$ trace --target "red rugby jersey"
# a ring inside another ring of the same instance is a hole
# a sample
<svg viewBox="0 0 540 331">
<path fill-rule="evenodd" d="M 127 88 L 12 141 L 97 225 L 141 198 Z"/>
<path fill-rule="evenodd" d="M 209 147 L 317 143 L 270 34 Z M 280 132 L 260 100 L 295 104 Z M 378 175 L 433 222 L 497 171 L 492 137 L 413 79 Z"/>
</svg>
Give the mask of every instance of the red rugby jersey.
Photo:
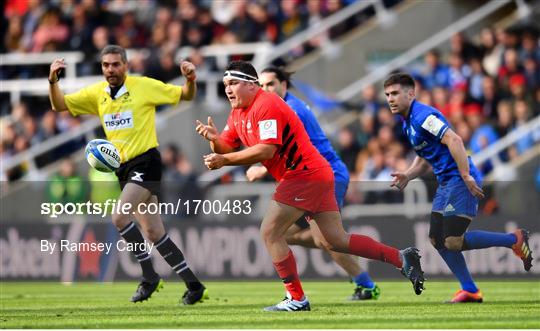
<svg viewBox="0 0 540 331">
<path fill-rule="evenodd" d="M 278 148 L 272 159 L 261 162 L 278 182 L 286 173 L 291 171 L 321 168 L 330 166 L 313 145 L 300 119 L 288 105 L 277 95 L 260 89 L 257 93 L 253 102 L 249 108 L 233 108 L 227 120 L 227 124 L 221 135 L 221 139 L 234 148 L 239 148 L 242 144 L 249 147 L 259 144 L 277 144 Z"/>
</svg>

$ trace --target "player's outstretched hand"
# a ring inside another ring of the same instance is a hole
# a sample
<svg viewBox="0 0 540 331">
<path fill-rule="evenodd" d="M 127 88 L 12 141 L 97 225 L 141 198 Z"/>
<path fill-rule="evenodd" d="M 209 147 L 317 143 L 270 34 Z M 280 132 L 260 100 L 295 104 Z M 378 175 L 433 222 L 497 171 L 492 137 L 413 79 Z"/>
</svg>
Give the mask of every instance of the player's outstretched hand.
<svg viewBox="0 0 540 331">
<path fill-rule="evenodd" d="M 394 172 L 390 175 L 394 177 L 393 180 L 392 184 L 389 186 L 398 188 L 400 191 L 404 189 L 407 185 L 409 181 L 409 178 L 405 173 L 401 172 Z"/>
<path fill-rule="evenodd" d="M 196 120 L 196 130 L 198 134 L 202 136 L 209 141 L 215 141 L 219 138 L 219 133 L 211 117 L 209 115 L 207 124 L 202 123 L 198 120 Z"/>
<path fill-rule="evenodd" d="M 463 180 L 467 186 L 472 195 L 479 199 L 483 199 L 485 196 L 483 190 L 478 185 L 473 177 L 469 174 L 462 176 Z"/>
<path fill-rule="evenodd" d="M 66 68 L 66 66 L 63 58 L 58 58 L 60 59 L 55 59 L 50 66 L 49 80 L 50 82 L 54 82 L 58 80 L 60 71 Z"/>
<path fill-rule="evenodd" d="M 252 182 L 259 179 L 263 178 L 267 173 L 267 169 L 263 166 L 253 165 L 246 171 L 246 176 L 249 181 Z"/>
<path fill-rule="evenodd" d="M 204 163 L 207 168 L 211 170 L 215 170 L 220 168 L 224 166 L 225 164 L 225 158 L 222 154 L 213 153 L 208 155 L 203 156 Z"/>
<path fill-rule="evenodd" d="M 196 78 L 195 66 L 190 62 L 188 61 L 181 61 L 180 66 L 181 74 L 189 81 L 194 81 Z"/>
</svg>

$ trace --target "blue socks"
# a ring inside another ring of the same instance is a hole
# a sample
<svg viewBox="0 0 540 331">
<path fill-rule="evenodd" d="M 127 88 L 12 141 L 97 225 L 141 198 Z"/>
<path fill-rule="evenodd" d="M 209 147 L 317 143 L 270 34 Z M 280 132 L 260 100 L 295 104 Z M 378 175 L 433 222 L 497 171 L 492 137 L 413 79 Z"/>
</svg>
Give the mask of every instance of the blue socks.
<svg viewBox="0 0 540 331">
<path fill-rule="evenodd" d="M 476 230 L 464 233 L 464 239 L 463 250 L 480 249 L 492 247 L 504 247 L 511 248 L 512 245 L 516 243 L 517 237 L 512 233 L 500 233 L 483 231 Z"/>
<path fill-rule="evenodd" d="M 353 279 L 355 283 L 357 286 L 361 286 L 367 288 L 372 288 L 376 285 L 375 284 L 370 277 L 368 273 L 369 272 L 362 272 Z"/>
<path fill-rule="evenodd" d="M 478 290 L 470 274 L 468 269 L 462 252 L 456 251 L 451 251 L 445 248 L 437 250 L 450 269 L 459 281 L 463 290 L 473 293 L 476 293 Z"/>
</svg>

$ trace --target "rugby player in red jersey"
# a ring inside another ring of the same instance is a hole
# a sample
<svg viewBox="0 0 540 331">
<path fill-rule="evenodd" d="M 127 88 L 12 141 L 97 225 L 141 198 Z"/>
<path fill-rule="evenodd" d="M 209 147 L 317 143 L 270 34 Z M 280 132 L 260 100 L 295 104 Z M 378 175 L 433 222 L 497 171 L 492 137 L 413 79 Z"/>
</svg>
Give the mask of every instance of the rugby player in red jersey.
<svg viewBox="0 0 540 331">
<path fill-rule="evenodd" d="M 209 117 L 207 125 L 197 120 L 196 131 L 209 141 L 213 153 L 204 157 L 204 162 L 208 169 L 214 170 L 229 165 L 249 165 L 261 162 L 278 183 L 277 187 L 261 225 L 261 236 L 272 259 L 273 264 L 287 291 L 287 297 L 276 305 L 265 307 L 266 311 L 297 311 L 310 310 L 310 305 L 302 289 L 293 254 L 285 240 L 286 231 L 297 219 L 307 212 L 313 215 L 325 247 L 330 250 L 359 256 L 389 263 L 400 269 L 405 276 L 412 281 L 416 294 L 420 294 L 423 289 L 424 279 L 417 248 L 407 248 L 401 251 L 378 242 L 367 236 L 346 233 L 341 222 L 341 218 L 334 194 L 334 177 L 332 169 L 329 164 L 313 145 L 301 121 L 291 108 L 276 94 L 263 91 L 258 84 L 258 76 L 256 70 L 249 62 L 235 61 L 228 65 L 223 78 L 226 94 L 233 108 L 221 135 Z M 242 144 L 248 148 L 237 151 Z"/>
</svg>

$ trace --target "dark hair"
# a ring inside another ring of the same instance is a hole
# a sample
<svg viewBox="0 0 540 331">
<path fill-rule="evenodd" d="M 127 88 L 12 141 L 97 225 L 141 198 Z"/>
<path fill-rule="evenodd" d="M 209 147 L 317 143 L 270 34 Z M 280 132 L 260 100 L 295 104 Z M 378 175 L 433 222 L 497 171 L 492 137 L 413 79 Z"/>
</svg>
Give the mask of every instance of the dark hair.
<svg viewBox="0 0 540 331">
<path fill-rule="evenodd" d="M 287 88 L 293 87 L 291 82 L 290 79 L 294 72 L 288 72 L 283 69 L 284 68 L 273 66 L 269 66 L 261 71 L 261 73 L 274 73 L 279 82 L 286 82 L 286 84 Z"/>
<path fill-rule="evenodd" d="M 245 74 L 249 75 L 258 79 L 257 71 L 256 70 L 250 62 L 244 61 L 233 61 L 228 64 L 226 71 L 232 70 L 241 72 Z"/>
<path fill-rule="evenodd" d="M 121 58 L 121 60 L 125 63 L 127 63 L 127 57 L 125 49 L 120 46 L 116 45 L 106 45 L 102 50 L 100 54 L 100 58 L 107 54 L 120 54 Z"/>
<path fill-rule="evenodd" d="M 385 88 L 392 85 L 398 84 L 406 88 L 415 88 L 415 83 L 413 78 L 411 75 L 404 73 L 399 72 L 391 75 L 386 79 L 383 85 L 384 87 Z"/>
<path fill-rule="evenodd" d="M 436 49 L 432 49 L 425 53 L 427 54 L 430 54 L 434 56 L 438 59 L 440 59 L 440 52 Z"/>
</svg>

